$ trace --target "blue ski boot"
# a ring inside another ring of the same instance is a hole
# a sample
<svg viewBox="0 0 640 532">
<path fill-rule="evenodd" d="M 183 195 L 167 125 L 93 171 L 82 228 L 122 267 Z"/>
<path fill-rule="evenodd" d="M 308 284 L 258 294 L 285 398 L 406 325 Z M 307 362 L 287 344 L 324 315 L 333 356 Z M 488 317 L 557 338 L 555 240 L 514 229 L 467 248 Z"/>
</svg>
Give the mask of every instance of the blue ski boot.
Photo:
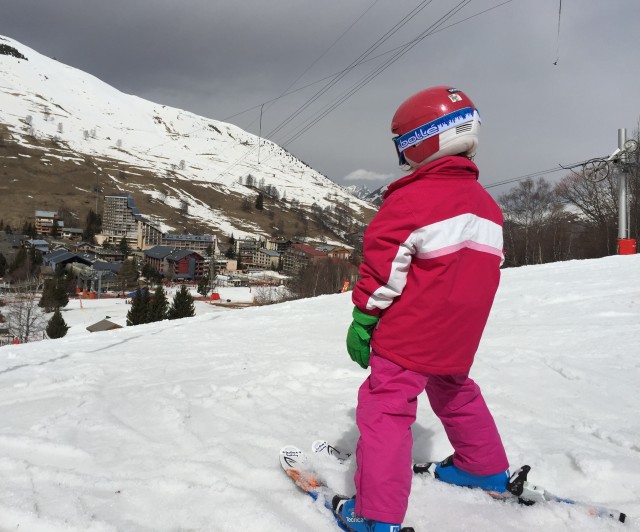
<svg viewBox="0 0 640 532">
<path fill-rule="evenodd" d="M 434 476 L 441 481 L 452 484 L 465 487 L 479 488 L 491 492 L 502 493 L 506 491 L 508 480 L 509 482 L 509 474 L 508 470 L 504 472 L 491 475 L 477 475 L 466 472 L 454 465 L 453 458 L 453 454 L 436 465 Z"/>
<path fill-rule="evenodd" d="M 369 520 L 355 513 L 355 497 L 349 499 L 338 495 L 333 498 L 332 504 L 335 515 L 339 518 L 344 529 L 350 532 L 414 532 L 414 529 L 409 527 L 402 528 L 402 524 L 394 524 L 373 520 Z"/>
</svg>

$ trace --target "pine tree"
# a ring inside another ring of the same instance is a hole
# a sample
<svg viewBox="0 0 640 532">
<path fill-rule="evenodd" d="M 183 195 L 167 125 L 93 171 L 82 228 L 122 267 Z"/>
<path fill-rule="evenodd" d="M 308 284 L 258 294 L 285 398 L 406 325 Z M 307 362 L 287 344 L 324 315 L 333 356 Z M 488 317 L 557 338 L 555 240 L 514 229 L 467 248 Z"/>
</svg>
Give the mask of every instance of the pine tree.
<svg viewBox="0 0 640 532">
<path fill-rule="evenodd" d="M 207 276 L 203 276 L 198 283 L 197 288 L 197 292 L 204 297 L 206 297 L 209 291 L 209 277 Z"/>
<path fill-rule="evenodd" d="M 131 250 L 127 241 L 125 237 L 122 237 L 118 245 L 118 251 L 123 254 L 126 258 L 129 254 Z"/>
<path fill-rule="evenodd" d="M 54 294 L 56 283 L 55 279 L 49 279 L 45 280 L 40 300 L 37 305 L 45 309 L 45 312 L 50 312 L 56 308 L 55 302 L 55 298 Z"/>
<path fill-rule="evenodd" d="M 68 280 L 67 276 L 62 275 L 56 279 L 55 287 L 53 292 L 55 304 L 56 308 L 62 308 L 66 307 L 69 302 L 68 289 L 67 291 Z"/>
<path fill-rule="evenodd" d="M 256 200 L 255 204 L 255 208 L 258 210 L 263 210 L 264 206 L 263 207 L 264 199 L 263 194 L 261 193 L 259 193 Z"/>
<path fill-rule="evenodd" d="M 135 284 L 138 277 L 138 271 L 136 262 L 134 258 L 126 260 L 122 263 L 122 266 L 118 274 L 118 284 L 121 290 L 126 290 L 130 287 Z"/>
<path fill-rule="evenodd" d="M 127 314 L 127 325 L 130 326 L 148 323 L 149 319 L 150 296 L 147 289 L 142 290 L 139 286 L 131 302 L 131 307 Z"/>
<path fill-rule="evenodd" d="M 148 321 L 151 322 L 161 321 L 167 318 L 167 314 L 169 306 L 168 300 L 162 284 L 158 284 L 156 288 L 154 297 L 149 308 Z"/>
<path fill-rule="evenodd" d="M 41 297 L 38 304 L 39 306 L 44 308 L 46 312 L 50 312 L 56 309 L 65 307 L 68 304 L 69 300 L 67 288 L 68 280 L 66 276 L 62 275 L 54 278 L 45 280 Z"/>
<path fill-rule="evenodd" d="M 90 210 L 86 218 L 86 222 L 84 231 L 82 236 L 84 240 L 95 243 L 94 235 L 100 233 L 102 221 L 101 220 L 101 216 L 97 214 L 92 210 Z"/>
<path fill-rule="evenodd" d="M 185 284 L 181 286 L 174 297 L 170 308 L 168 312 L 168 319 L 177 319 L 195 316 L 195 308 L 193 298 Z"/>
<path fill-rule="evenodd" d="M 69 327 L 62 316 L 59 308 L 56 309 L 53 315 L 49 320 L 46 327 L 45 331 L 48 337 L 52 339 L 64 337 L 67 333 Z"/>
</svg>

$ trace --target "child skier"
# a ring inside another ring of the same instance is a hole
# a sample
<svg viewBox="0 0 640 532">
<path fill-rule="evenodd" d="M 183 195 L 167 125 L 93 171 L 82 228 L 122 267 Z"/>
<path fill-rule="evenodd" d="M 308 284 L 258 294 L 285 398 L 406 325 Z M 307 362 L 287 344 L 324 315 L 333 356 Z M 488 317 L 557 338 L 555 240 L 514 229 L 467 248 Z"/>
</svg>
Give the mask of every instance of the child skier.
<svg viewBox="0 0 640 532">
<path fill-rule="evenodd" d="M 416 419 L 417 397 L 424 389 L 435 414 L 439 417 L 455 453 L 436 467 L 436 476 L 444 482 L 504 492 L 508 481 L 508 463 L 498 430 L 478 387 L 468 375 L 499 284 L 500 266 L 503 260 L 502 215 L 497 204 L 478 182 L 478 170 L 472 159 L 476 151 L 480 119 L 473 102 L 459 89 L 441 86 L 423 90 L 406 100 L 395 113 L 391 127 L 400 163 L 414 172 L 390 184 L 381 208 L 365 232 L 361 277 L 353 290 L 353 321 L 347 334 L 347 349 L 352 359 L 372 372 L 360 388 L 356 416 L 360 437 L 356 452 L 356 498 L 340 500 L 335 509 L 348 529 L 354 531 L 397 532 L 406 513 L 411 484 L 412 437 L 411 426 Z"/>
</svg>

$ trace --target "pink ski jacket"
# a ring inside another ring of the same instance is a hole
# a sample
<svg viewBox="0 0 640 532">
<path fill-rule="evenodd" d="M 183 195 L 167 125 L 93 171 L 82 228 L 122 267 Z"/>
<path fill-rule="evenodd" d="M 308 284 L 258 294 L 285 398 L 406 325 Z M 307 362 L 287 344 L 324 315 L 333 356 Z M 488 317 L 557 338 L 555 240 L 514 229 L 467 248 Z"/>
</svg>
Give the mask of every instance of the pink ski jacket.
<svg viewBox="0 0 640 532">
<path fill-rule="evenodd" d="M 360 278 L 353 290 L 353 302 L 362 312 L 381 317 L 372 336 L 371 347 L 375 353 L 413 371 L 430 374 L 452 374 L 469 373 L 498 287 L 503 256 L 502 214 L 497 204 L 478 182 L 478 168 L 471 160 L 458 156 L 449 156 L 429 163 L 411 174 L 392 183 L 384 195 L 383 205 L 365 231 L 363 247 L 364 259 L 360 267 Z"/>
</svg>

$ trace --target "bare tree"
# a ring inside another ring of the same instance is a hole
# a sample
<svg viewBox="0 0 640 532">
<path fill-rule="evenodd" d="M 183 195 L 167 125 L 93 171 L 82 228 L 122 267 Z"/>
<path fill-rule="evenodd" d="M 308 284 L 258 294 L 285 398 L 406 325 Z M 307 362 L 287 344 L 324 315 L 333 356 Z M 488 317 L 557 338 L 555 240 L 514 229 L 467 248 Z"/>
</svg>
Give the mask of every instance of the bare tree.
<svg viewBox="0 0 640 532">
<path fill-rule="evenodd" d="M 511 191 L 500 196 L 498 201 L 503 210 L 505 218 L 505 249 L 508 263 L 512 265 L 518 265 L 540 263 L 550 261 L 549 253 L 545 253 L 545 237 L 548 230 L 562 219 L 563 207 L 551 186 L 545 179 L 541 178 L 534 182 L 531 178 L 518 183 Z"/>
<path fill-rule="evenodd" d="M 38 280 L 33 277 L 14 286 L 6 308 L 6 322 L 11 335 L 17 338 L 23 343 L 40 338 L 46 326 L 46 321 L 45 316 L 41 309 L 38 305 L 40 297 L 37 292 L 38 286 Z"/>
<path fill-rule="evenodd" d="M 565 202 L 578 210 L 589 228 L 591 238 L 594 240 L 593 251 L 587 253 L 587 256 L 601 256 L 614 253 L 616 248 L 618 200 L 617 185 L 617 177 L 613 171 L 603 178 L 599 178 L 589 171 L 583 171 L 579 173 L 573 173 L 562 179 L 555 189 L 558 197 Z"/>
<path fill-rule="evenodd" d="M 314 297 L 323 294 L 338 293 L 346 280 L 353 284 L 357 278 L 358 272 L 356 267 L 352 264 L 343 260 L 334 260 L 327 258 L 316 262 L 312 262 L 298 272 L 298 274 L 291 280 L 290 287 L 295 294 L 299 297 Z"/>
<path fill-rule="evenodd" d="M 257 286 L 253 288 L 254 296 L 254 303 L 261 306 L 279 303 L 291 298 L 290 292 L 284 286 Z"/>
</svg>

